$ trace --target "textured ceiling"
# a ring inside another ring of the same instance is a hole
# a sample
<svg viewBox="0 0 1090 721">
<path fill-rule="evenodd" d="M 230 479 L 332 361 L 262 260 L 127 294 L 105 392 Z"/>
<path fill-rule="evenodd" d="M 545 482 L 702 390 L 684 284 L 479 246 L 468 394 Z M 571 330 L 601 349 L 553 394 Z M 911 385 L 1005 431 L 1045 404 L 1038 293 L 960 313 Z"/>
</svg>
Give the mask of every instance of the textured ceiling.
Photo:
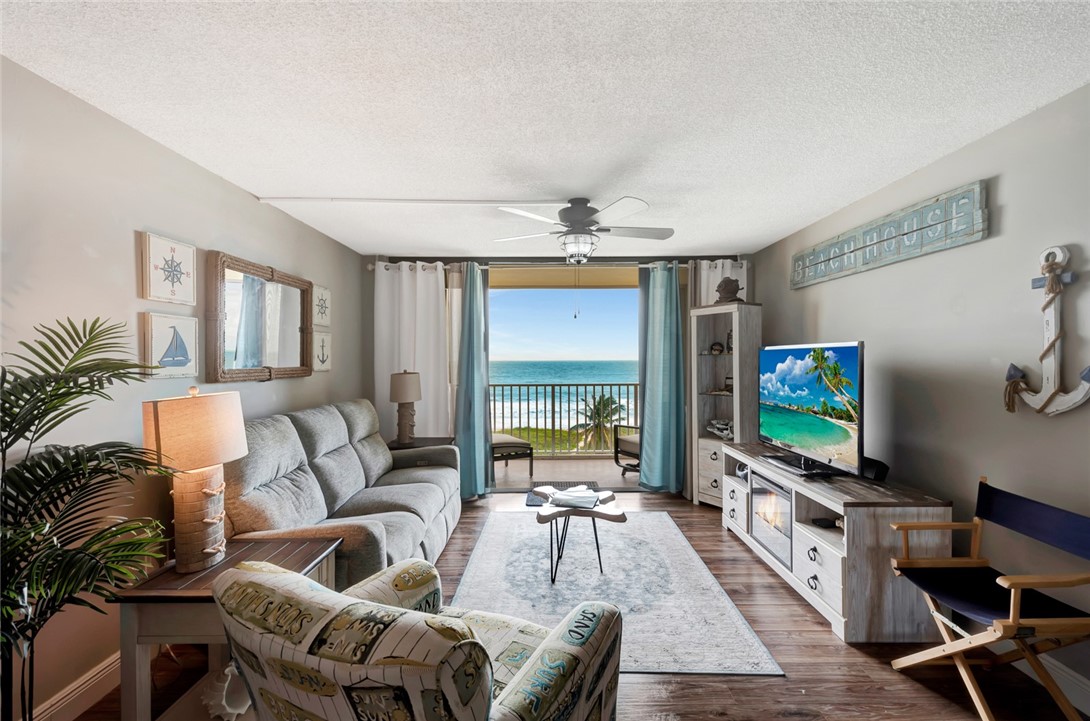
<svg viewBox="0 0 1090 721">
<path fill-rule="evenodd" d="M 3 3 L 3 54 L 257 196 L 344 196 L 518 200 L 588 196 L 600 207 L 624 194 L 642 197 L 652 206 L 624 224 L 673 226 L 678 232 L 669 242 L 604 239 L 597 256 L 752 252 L 888 184 L 1090 81 L 1090 5 L 1083 3 L 481 3 L 19 3 Z M 488 239 L 545 230 L 549 227 L 487 207 L 376 205 L 284 202 L 283 210 L 363 253 L 441 256 L 535 256 L 559 254 L 552 238 L 493 244 Z"/>
</svg>

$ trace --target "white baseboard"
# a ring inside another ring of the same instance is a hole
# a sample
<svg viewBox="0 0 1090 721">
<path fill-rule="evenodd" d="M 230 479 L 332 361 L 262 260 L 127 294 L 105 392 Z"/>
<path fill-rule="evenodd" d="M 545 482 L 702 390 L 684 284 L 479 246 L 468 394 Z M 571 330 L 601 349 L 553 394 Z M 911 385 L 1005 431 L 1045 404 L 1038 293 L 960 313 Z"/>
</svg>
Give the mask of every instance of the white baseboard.
<svg viewBox="0 0 1090 721">
<path fill-rule="evenodd" d="M 1090 680 L 1074 672 L 1070 668 L 1051 657 L 1044 655 L 1040 659 L 1065 694 L 1074 706 L 1085 713 L 1090 714 Z M 1022 662 L 1023 672 L 1032 673 L 1026 665 Z"/>
<path fill-rule="evenodd" d="M 35 718 L 39 721 L 73 721 L 104 696 L 120 684 L 120 653 L 116 652 L 110 656 L 54 696 L 35 708 Z"/>
<path fill-rule="evenodd" d="M 1038 657 L 1072 704 L 1078 709 L 1084 713 L 1090 714 L 1090 680 L 1078 674 L 1062 663 L 1047 655 L 1040 655 Z M 1024 660 L 1012 665 L 1039 683 L 1039 679 Z M 994 644 L 993 650 L 1000 653 L 1012 650 L 1016 647 L 1008 642 Z"/>
</svg>

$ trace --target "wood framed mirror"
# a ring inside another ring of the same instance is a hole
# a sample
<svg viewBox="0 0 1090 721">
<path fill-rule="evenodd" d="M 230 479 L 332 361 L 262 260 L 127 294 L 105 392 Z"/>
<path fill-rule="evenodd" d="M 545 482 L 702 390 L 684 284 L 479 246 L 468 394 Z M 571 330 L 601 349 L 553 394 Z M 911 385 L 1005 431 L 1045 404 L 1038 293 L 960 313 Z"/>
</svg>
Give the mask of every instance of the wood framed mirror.
<svg viewBox="0 0 1090 721">
<path fill-rule="evenodd" d="M 207 259 L 209 286 L 209 312 L 207 316 L 207 366 L 210 382 L 264 381 L 276 379 L 304 377 L 312 375 L 312 303 L 313 285 L 311 281 L 218 251 L 209 251 Z"/>
</svg>

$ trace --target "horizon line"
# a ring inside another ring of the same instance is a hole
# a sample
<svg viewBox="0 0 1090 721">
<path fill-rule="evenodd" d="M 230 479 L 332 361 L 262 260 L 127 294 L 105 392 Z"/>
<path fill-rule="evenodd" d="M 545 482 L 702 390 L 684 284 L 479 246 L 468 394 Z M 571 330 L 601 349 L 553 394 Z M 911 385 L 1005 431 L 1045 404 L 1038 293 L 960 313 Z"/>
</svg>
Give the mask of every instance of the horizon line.
<svg viewBox="0 0 1090 721">
<path fill-rule="evenodd" d="M 556 359 L 536 359 L 514 358 L 489 358 L 489 362 L 570 362 L 577 361 L 610 362 L 637 362 L 639 358 L 609 359 L 611 358 L 578 358 Z"/>
</svg>

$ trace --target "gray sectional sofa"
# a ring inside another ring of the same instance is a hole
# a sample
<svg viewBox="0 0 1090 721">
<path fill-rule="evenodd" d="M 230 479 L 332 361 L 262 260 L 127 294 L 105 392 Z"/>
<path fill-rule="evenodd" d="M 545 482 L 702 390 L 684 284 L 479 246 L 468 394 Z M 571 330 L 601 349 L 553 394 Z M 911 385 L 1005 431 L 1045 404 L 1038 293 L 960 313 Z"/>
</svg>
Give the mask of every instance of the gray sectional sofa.
<svg viewBox="0 0 1090 721">
<path fill-rule="evenodd" d="M 245 422 L 249 455 L 225 466 L 226 536 L 235 540 L 281 538 L 344 538 L 336 554 L 336 589 L 343 589 L 398 561 L 417 556 L 434 562 L 442 551 L 461 515 L 458 449 L 452 445 L 391 452 L 380 436 L 378 417 L 370 400 L 355 400 Z"/>
</svg>

